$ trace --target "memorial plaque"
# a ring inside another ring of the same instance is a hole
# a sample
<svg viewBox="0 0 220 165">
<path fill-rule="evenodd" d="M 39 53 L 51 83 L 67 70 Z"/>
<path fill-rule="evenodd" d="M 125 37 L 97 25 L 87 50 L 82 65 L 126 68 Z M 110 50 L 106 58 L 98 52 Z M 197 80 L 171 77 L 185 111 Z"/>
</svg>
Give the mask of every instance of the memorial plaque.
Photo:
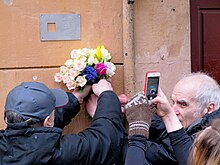
<svg viewBox="0 0 220 165">
<path fill-rule="evenodd" d="M 41 14 L 40 17 L 40 37 L 41 41 L 58 40 L 80 40 L 80 15 L 78 14 Z"/>
</svg>

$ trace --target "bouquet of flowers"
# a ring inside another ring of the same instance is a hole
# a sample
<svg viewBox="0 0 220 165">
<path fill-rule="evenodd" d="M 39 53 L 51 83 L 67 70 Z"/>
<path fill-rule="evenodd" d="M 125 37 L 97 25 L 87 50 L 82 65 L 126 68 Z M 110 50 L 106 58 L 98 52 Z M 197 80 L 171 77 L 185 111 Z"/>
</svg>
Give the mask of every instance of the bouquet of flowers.
<svg viewBox="0 0 220 165">
<path fill-rule="evenodd" d="M 54 75 L 55 82 L 63 82 L 67 87 L 70 90 L 77 88 L 82 89 L 87 85 L 91 85 L 101 80 L 99 79 L 112 77 L 115 73 L 116 69 L 115 65 L 111 62 L 112 58 L 110 55 L 109 51 L 103 46 L 97 46 L 97 48 L 95 49 L 90 49 L 86 48 L 80 49 L 73 49 L 70 54 L 71 58 L 66 61 L 64 65 L 60 66 L 60 71 Z"/>
</svg>

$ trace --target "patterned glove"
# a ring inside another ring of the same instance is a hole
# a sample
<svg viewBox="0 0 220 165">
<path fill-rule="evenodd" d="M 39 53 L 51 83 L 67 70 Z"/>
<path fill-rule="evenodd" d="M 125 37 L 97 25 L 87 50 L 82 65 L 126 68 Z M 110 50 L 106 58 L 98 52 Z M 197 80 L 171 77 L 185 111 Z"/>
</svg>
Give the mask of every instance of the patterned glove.
<svg viewBox="0 0 220 165">
<path fill-rule="evenodd" d="M 148 138 L 149 134 L 149 128 L 151 123 L 151 119 L 156 110 L 156 109 L 155 105 L 151 104 L 150 101 L 148 101 L 147 97 L 142 93 L 144 92 L 139 92 L 131 98 L 131 99 L 125 106 L 125 113 L 129 126 L 129 136 L 136 134 L 142 135 Z"/>
</svg>

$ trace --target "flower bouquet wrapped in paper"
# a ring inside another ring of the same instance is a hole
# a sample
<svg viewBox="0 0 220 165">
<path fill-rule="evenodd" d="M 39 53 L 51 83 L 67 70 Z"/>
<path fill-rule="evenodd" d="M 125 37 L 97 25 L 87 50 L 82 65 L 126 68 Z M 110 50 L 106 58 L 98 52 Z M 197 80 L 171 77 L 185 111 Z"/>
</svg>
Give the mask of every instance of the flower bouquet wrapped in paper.
<svg viewBox="0 0 220 165">
<path fill-rule="evenodd" d="M 73 49 L 70 54 L 71 58 L 66 61 L 64 65 L 60 66 L 60 70 L 59 72 L 55 74 L 54 79 L 55 77 L 55 82 L 63 82 L 67 87 L 70 90 L 77 88 L 82 89 L 87 85 L 91 85 L 97 82 L 101 79 L 104 78 L 106 79 L 113 76 L 115 73 L 116 69 L 115 65 L 111 62 L 112 58 L 108 50 L 103 46 L 97 46 L 97 48 L 95 49 L 90 49 L 86 48 L 80 49 Z"/>
</svg>

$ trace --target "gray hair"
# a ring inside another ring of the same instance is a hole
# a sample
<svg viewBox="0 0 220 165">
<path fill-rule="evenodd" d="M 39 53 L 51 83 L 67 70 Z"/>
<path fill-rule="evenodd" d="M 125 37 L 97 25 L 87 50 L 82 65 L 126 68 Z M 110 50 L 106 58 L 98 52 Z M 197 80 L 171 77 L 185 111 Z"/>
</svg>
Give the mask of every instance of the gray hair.
<svg viewBox="0 0 220 165">
<path fill-rule="evenodd" d="M 215 105 L 215 110 L 219 109 L 220 107 L 220 89 L 219 85 L 216 80 L 215 81 L 212 77 L 205 73 L 201 72 L 195 72 L 197 73 L 192 73 L 187 76 L 186 78 L 193 78 L 195 82 L 196 80 L 198 83 L 197 91 L 195 96 L 195 100 L 197 103 L 197 108 L 198 110 L 196 114 L 194 115 L 198 115 L 201 114 L 206 107 L 211 103 L 214 103 Z"/>
</svg>

